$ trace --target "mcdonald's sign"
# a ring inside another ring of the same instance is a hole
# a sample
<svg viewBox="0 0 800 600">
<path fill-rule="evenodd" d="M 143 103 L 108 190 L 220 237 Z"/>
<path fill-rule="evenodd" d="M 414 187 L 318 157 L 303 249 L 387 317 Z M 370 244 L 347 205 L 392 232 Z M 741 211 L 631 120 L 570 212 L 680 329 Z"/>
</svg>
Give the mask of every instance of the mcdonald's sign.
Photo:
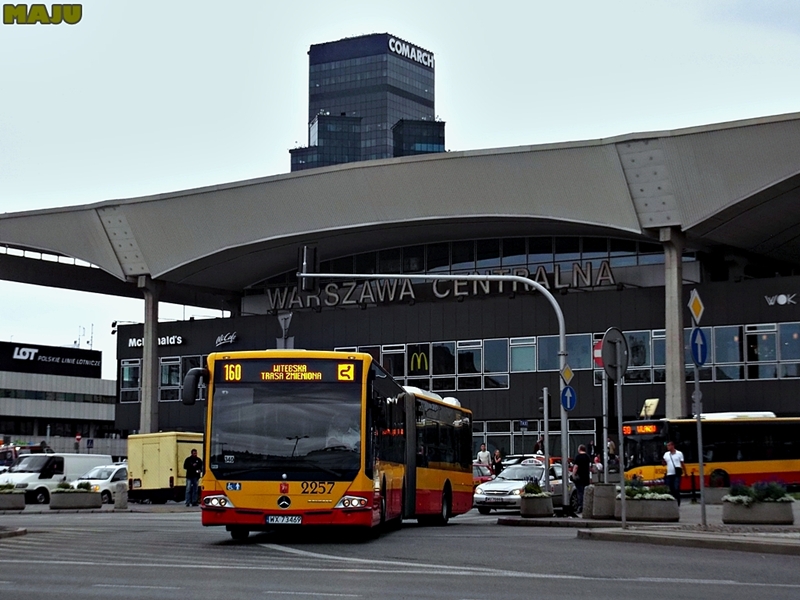
<svg viewBox="0 0 800 600">
<path fill-rule="evenodd" d="M 427 352 L 421 349 L 413 352 L 411 346 L 408 347 L 408 376 L 419 375 L 429 375 L 429 361 Z"/>
</svg>

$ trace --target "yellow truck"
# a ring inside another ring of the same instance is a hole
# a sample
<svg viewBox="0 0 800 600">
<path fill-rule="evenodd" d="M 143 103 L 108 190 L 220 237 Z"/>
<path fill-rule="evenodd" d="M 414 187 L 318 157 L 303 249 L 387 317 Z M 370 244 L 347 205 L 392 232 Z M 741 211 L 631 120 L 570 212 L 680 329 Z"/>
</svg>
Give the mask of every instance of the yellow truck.
<svg viewBox="0 0 800 600">
<path fill-rule="evenodd" d="M 131 435 L 128 439 L 128 454 L 129 500 L 136 502 L 150 502 L 156 504 L 162 504 L 170 500 L 183 501 L 185 496 L 186 474 L 182 465 L 193 449 L 197 450 L 198 456 L 203 457 L 203 434 L 190 432 L 162 432 L 156 433 Z"/>
</svg>

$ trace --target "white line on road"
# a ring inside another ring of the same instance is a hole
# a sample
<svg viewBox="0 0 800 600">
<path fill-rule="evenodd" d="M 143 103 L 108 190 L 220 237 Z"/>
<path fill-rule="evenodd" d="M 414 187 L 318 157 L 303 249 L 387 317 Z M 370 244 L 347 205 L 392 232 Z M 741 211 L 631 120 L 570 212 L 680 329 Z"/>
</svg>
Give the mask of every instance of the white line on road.
<svg viewBox="0 0 800 600">
<path fill-rule="evenodd" d="M 145 589 L 153 589 L 174 590 L 183 589 L 175 586 L 162 586 L 144 585 L 122 584 L 93 584 L 92 588 L 93 587 L 108 588 L 118 588 Z"/>
<path fill-rule="evenodd" d="M 330 593 L 322 593 L 315 591 L 304 592 L 302 591 L 282 591 L 268 590 L 263 593 L 273 595 L 299 595 L 317 597 L 350 597 L 357 598 L 363 596 L 356 594 Z"/>
<path fill-rule="evenodd" d="M 645 581 L 662 578 L 622 577 L 596 577 L 576 575 L 552 574 L 459 567 L 444 565 L 423 565 L 385 561 L 372 561 L 386 566 L 371 568 L 347 568 L 349 573 L 393 573 L 416 574 L 431 576 L 448 576 L 457 575 L 487 577 L 510 577 L 520 579 L 576 581 L 606 583 L 622 583 L 629 582 L 639 584 Z M 343 568 L 304 566 L 295 567 L 283 566 L 226 564 L 222 565 L 202 564 L 193 565 L 184 563 L 144 563 L 101 561 L 72 561 L 47 559 L 48 567 L 65 566 L 70 567 L 79 566 L 135 569 L 176 569 L 181 570 L 194 569 L 228 571 L 237 571 L 332 572 L 341 573 Z M 711 585 L 761 588 L 800 589 L 800 584 L 763 583 L 728 580 L 694 579 L 667 579 L 671 583 L 690 585 Z M 0 564 L 41 564 L 41 558 L 29 559 L 0 559 Z M 369 559 L 348 559 L 341 557 L 318 555 L 327 559 L 369 562 Z M 399 566 L 405 568 L 391 568 Z"/>
</svg>

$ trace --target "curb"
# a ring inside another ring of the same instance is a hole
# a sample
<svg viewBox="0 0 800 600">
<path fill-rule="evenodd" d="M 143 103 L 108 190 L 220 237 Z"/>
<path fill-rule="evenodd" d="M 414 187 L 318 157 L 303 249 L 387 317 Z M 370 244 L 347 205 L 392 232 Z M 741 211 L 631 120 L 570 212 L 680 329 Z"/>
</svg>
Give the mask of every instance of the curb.
<svg viewBox="0 0 800 600">
<path fill-rule="evenodd" d="M 621 528 L 621 522 L 608 520 L 591 520 L 579 518 L 525 518 L 513 516 L 509 517 L 499 517 L 497 521 L 498 525 L 527 527 L 570 528 L 584 529 L 607 528 Z"/>
<path fill-rule="evenodd" d="M 778 538 L 749 538 L 733 535 L 727 535 L 707 533 L 697 534 L 662 530 L 654 531 L 611 529 L 600 529 L 594 530 L 582 529 L 577 532 L 577 538 L 594 540 L 633 543 L 644 543 L 657 545 L 690 547 L 708 549 L 729 550 L 767 554 L 800 555 L 800 545 L 795 541 L 788 541 Z"/>
</svg>

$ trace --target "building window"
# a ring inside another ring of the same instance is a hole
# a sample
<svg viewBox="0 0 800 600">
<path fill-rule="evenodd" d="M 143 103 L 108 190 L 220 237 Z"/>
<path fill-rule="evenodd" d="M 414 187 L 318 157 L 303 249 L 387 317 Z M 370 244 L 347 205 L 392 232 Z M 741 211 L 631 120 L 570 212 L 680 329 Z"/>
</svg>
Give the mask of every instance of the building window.
<svg viewBox="0 0 800 600">
<path fill-rule="evenodd" d="M 484 350 L 484 358 L 483 373 L 507 373 L 509 370 L 509 345 L 507 339 L 493 339 L 491 340 L 484 340 L 483 346 Z"/>
<path fill-rule="evenodd" d="M 180 400 L 181 374 L 181 361 L 180 357 L 162 357 L 160 360 L 160 384 L 159 397 L 161 401 L 175 401 Z"/>
<path fill-rule="evenodd" d="M 510 362 L 511 372 L 532 372 L 536 370 L 536 337 L 510 338 Z"/>
<path fill-rule="evenodd" d="M 140 381 L 141 361 L 138 359 L 121 360 L 120 385 L 120 403 L 135 403 L 140 401 Z"/>
</svg>

